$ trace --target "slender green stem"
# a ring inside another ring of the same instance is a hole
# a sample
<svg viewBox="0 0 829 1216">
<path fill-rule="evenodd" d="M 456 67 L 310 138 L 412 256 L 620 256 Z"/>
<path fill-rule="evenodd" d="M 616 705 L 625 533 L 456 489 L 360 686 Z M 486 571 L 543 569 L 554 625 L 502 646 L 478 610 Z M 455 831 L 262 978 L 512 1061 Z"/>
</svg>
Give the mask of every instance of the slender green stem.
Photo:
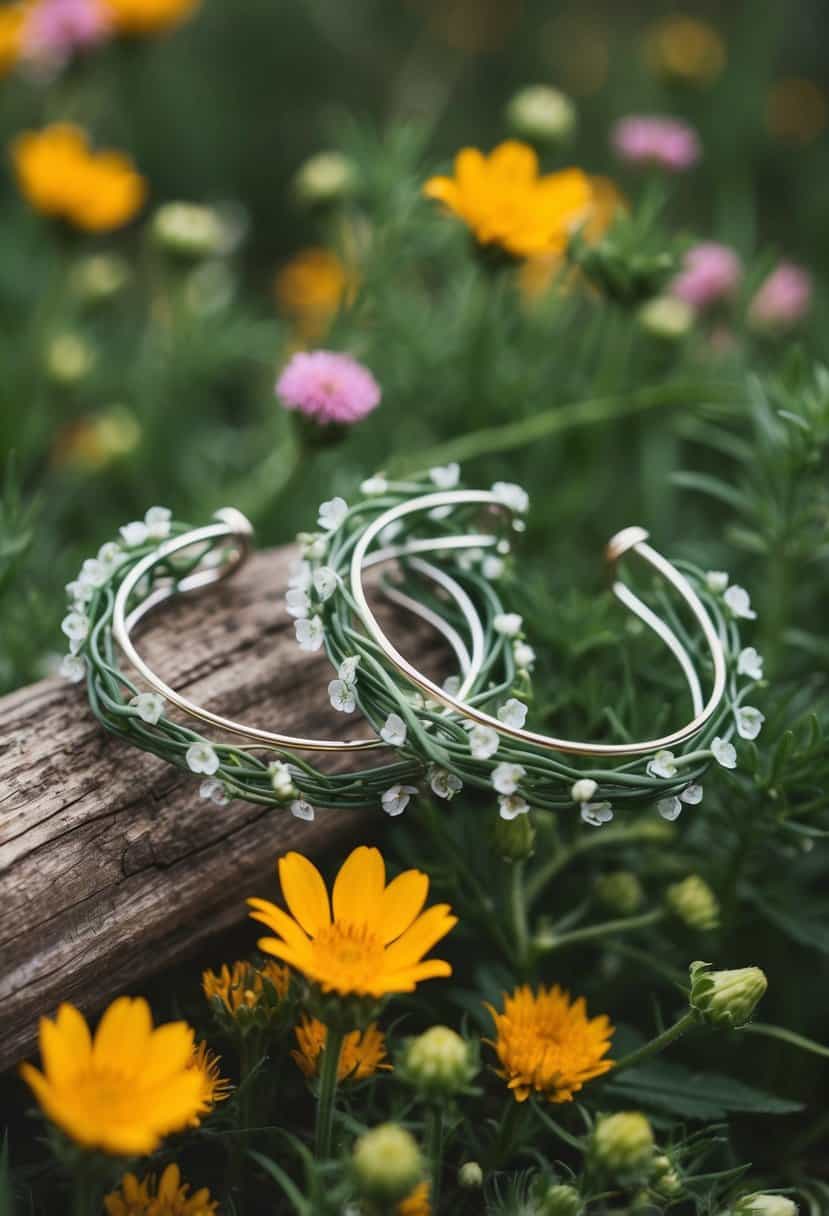
<svg viewBox="0 0 829 1216">
<path fill-rule="evenodd" d="M 610 1075 L 612 1078 L 622 1070 L 638 1064 L 653 1055 L 661 1051 L 698 1023 L 698 1014 L 693 1010 L 688 1010 L 675 1024 L 664 1031 L 649 1042 L 625 1056 L 615 1064 Z"/>
<path fill-rule="evenodd" d="M 432 1170 L 432 1180 L 430 1201 L 432 1211 L 438 1212 L 439 1206 L 442 1165 L 443 1133 L 443 1111 L 439 1105 L 435 1104 L 429 1108 L 427 1115 L 426 1143 Z"/>
<path fill-rule="evenodd" d="M 515 944 L 519 968 L 525 968 L 529 960 L 529 935 L 527 919 L 527 908 L 523 861 L 516 861 L 511 864 L 510 893 L 510 899 L 512 919 L 515 937 Z"/>
<path fill-rule="evenodd" d="M 342 1031 L 327 1027 L 326 1040 L 322 1058 L 316 1119 L 315 1152 L 317 1159 L 321 1160 L 330 1157 L 335 1099 L 337 1087 L 339 1060 L 344 1036 Z"/>
<path fill-rule="evenodd" d="M 666 912 L 662 909 L 656 909 L 636 916 L 622 918 L 584 927 L 558 936 L 554 936 L 549 946 L 543 947 L 546 952 L 593 940 L 610 935 L 625 932 L 655 924 L 664 919 Z"/>
<path fill-rule="evenodd" d="M 807 1052 L 829 1058 L 829 1046 L 824 1045 L 786 1028 L 759 1022 L 749 1022 L 741 1028 L 741 1033 L 747 1032 L 774 1038 Z"/>
<path fill-rule="evenodd" d="M 511 1092 L 507 1098 L 504 1112 L 499 1122 L 497 1134 L 486 1163 L 488 1171 L 497 1169 L 510 1158 L 517 1131 L 522 1119 L 522 1104 L 517 1101 Z"/>
<path fill-rule="evenodd" d="M 81 1159 L 75 1169 L 73 1179 L 73 1191 L 72 1212 L 73 1216 L 94 1216 L 96 1209 L 96 1189 L 94 1175 L 87 1160 Z"/>
<path fill-rule="evenodd" d="M 582 837 L 569 847 L 562 850 L 554 855 L 529 878 L 526 885 L 526 902 L 531 905 L 540 895 L 548 883 L 576 857 L 592 849 L 632 842 L 640 838 L 648 838 L 651 832 L 651 825 L 633 824 L 629 826 L 609 827 Z"/>
</svg>

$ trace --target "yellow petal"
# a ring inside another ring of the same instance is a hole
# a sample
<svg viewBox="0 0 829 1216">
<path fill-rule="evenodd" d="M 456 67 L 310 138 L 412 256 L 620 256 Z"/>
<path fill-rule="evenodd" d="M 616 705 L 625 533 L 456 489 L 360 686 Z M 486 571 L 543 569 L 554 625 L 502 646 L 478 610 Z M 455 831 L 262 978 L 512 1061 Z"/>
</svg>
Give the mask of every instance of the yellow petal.
<svg viewBox="0 0 829 1216">
<path fill-rule="evenodd" d="M 162 1174 L 159 1182 L 157 1194 L 159 1199 L 164 1199 L 171 1203 L 176 1199 L 181 1182 L 180 1170 L 177 1164 L 172 1163 L 167 1166 Z"/>
<path fill-rule="evenodd" d="M 294 947 L 300 949 L 307 946 L 309 940 L 298 923 L 277 906 L 267 901 L 251 897 L 247 902 L 252 911 L 250 913 L 251 918 L 264 924 L 278 934 Z"/>
<path fill-rule="evenodd" d="M 361 846 L 353 850 L 340 869 L 335 880 L 332 896 L 334 920 L 355 925 L 372 924 L 379 914 L 385 885 L 385 866 L 380 852 L 375 848 Z"/>
<path fill-rule="evenodd" d="M 177 1073 L 186 1067 L 192 1054 L 194 1035 L 193 1031 L 183 1020 L 162 1025 L 153 1031 L 149 1039 L 140 1071 L 140 1084 L 148 1088 Z"/>
<path fill-rule="evenodd" d="M 380 925 L 383 943 L 386 944 L 396 939 L 411 925 L 422 909 L 428 894 L 429 880 L 425 873 L 413 869 L 401 873 L 388 885 L 383 894 L 380 912 Z"/>
<path fill-rule="evenodd" d="M 295 852 L 290 852 L 279 859 L 278 868 L 283 895 L 291 913 L 303 928 L 313 937 L 330 923 L 330 909 L 327 891 L 323 879 L 316 867 L 304 856 Z"/>
<path fill-rule="evenodd" d="M 454 164 L 455 176 L 461 194 L 471 193 L 478 194 L 485 184 L 487 168 L 487 161 L 477 148 L 464 148 L 457 153 Z"/>
<path fill-rule="evenodd" d="M 412 991 L 419 982 L 428 979 L 449 977 L 452 973 L 451 965 L 447 961 L 439 959 L 429 959 L 414 965 L 391 972 L 384 972 L 383 980 L 388 986 L 387 991 Z"/>
<path fill-rule="evenodd" d="M 281 939 L 270 937 L 264 937 L 257 940 L 257 949 L 280 959 L 301 971 L 305 971 L 310 964 L 311 958 L 310 951 L 300 952 L 285 944 Z"/>
<path fill-rule="evenodd" d="M 400 938 L 387 948 L 385 956 L 385 970 L 390 972 L 419 962 L 423 956 L 457 924 L 457 918 L 451 915 L 448 904 L 432 906 L 417 919 Z"/>
<path fill-rule="evenodd" d="M 513 185 L 523 185 L 531 183 L 538 175 L 538 161 L 536 153 L 530 146 L 514 140 L 508 140 L 497 146 L 489 156 L 489 172 L 501 182 L 508 182 Z"/>
<path fill-rule="evenodd" d="M 148 1003 L 144 998 L 132 998 L 124 996 L 116 999 L 105 1011 L 98 1025 L 93 1046 L 93 1059 L 96 1067 L 109 1069 L 123 1075 L 132 1075 L 142 1066 L 152 1028 L 152 1019 Z"/>
<path fill-rule="evenodd" d="M 452 179 L 444 176 L 436 176 L 427 180 L 423 187 L 423 194 L 427 197 L 444 203 L 454 209 L 458 204 L 458 187 Z"/>
<path fill-rule="evenodd" d="M 40 1048 L 44 1071 L 52 1083 L 60 1085 L 70 1082 L 72 1078 L 88 1066 L 91 1056 L 91 1036 L 85 1018 L 73 1005 L 61 1004 L 54 1023 L 44 1017 L 40 1023 Z"/>
</svg>

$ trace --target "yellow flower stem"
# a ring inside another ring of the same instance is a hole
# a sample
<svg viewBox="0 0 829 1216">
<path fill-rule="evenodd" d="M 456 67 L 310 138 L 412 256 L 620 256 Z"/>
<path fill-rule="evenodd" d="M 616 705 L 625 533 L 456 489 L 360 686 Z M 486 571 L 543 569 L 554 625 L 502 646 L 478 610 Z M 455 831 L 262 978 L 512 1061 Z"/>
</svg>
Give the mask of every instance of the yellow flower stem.
<svg viewBox="0 0 829 1216">
<path fill-rule="evenodd" d="M 666 914 L 665 910 L 660 908 L 635 916 L 608 921 L 574 930 L 557 936 L 554 935 L 550 944 L 538 947 L 546 953 L 576 944 L 580 944 L 606 936 L 649 926 L 657 923 L 665 918 Z"/>
<path fill-rule="evenodd" d="M 615 1063 L 609 1075 L 611 1079 L 622 1070 L 636 1065 L 667 1047 L 687 1031 L 699 1023 L 699 1015 L 693 1010 L 689 1009 L 674 1025 L 668 1028 L 649 1042 L 625 1056 Z"/>
<path fill-rule="evenodd" d="M 510 896 L 512 919 L 515 938 L 516 962 L 519 970 L 526 970 L 530 960 L 530 942 L 527 917 L 527 903 L 524 876 L 524 862 L 520 860 L 511 863 Z"/>
<path fill-rule="evenodd" d="M 344 1036 L 343 1032 L 328 1026 L 326 1033 L 326 1040 L 322 1055 L 318 1098 L 316 1115 L 315 1154 L 318 1161 L 330 1157 L 335 1099 L 338 1079 L 338 1067 Z"/>
<path fill-rule="evenodd" d="M 432 1170 L 431 1189 L 431 1207 L 434 1212 L 439 1212 L 439 1202 L 442 1166 L 443 1130 L 443 1110 L 439 1104 L 435 1103 L 428 1108 L 426 1123 L 426 1140 L 427 1150 Z"/>
</svg>

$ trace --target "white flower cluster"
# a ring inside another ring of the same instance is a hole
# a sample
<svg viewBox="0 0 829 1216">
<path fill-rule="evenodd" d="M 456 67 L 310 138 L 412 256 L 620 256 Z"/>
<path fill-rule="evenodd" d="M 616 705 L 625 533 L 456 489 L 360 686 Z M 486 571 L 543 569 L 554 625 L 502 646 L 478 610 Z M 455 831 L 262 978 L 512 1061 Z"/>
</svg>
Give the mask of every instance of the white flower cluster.
<svg viewBox="0 0 829 1216">
<path fill-rule="evenodd" d="M 286 609 L 295 620 L 295 633 L 297 642 L 303 650 L 316 651 L 323 645 L 324 633 L 322 619 L 316 609 L 330 599 L 339 585 L 339 577 L 328 565 L 314 566 L 309 558 L 309 544 L 304 544 L 302 535 L 299 539 L 305 556 L 293 563 L 285 599 Z M 354 708 L 346 709 L 344 705 L 336 704 L 335 707 L 345 712 L 352 712 Z M 356 682 L 344 679 L 341 674 L 339 683 L 347 684 Z M 331 503 L 324 503 L 320 509 L 321 519 L 324 508 L 331 507 Z M 331 518 L 337 517 L 338 509 L 332 509 Z M 343 499 L 336 499 L 332 503 L 340 502 L 348 511 Z M 317 538 L 313 538 L 312 547 L 316 545 Z"/>
<path fill-rule="evenodd" d="M 595 827 L 600 827 L 613 819 L 614 814 L 611 804 L 606 801 L 592 801 L 598 789 L 596 781 L 591 778 L 581 778 L 574 782 L 570 792 L 572 800 L 580 807 L 580 817 L 585 824 Z"/>
<path fill-rule="evenodd" d="M 709 591 L 716 595 L 721 595 L 724 603 L 734 618 L 738 619 L 755 620 L 757 615 L 751 607 L 749 594 L 746 589 L 736 584 L 731 584 L 729 573 L 722 571 L 709 571 L 706 575 L 706 584 Z"/>
</svg>

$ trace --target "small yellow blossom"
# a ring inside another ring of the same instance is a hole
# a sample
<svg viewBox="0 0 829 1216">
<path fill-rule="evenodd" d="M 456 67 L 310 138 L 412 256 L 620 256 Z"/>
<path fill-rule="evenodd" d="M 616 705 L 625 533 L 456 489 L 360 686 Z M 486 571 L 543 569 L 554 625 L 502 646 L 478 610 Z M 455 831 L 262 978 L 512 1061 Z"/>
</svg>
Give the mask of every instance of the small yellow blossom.
<svg viewBox="0 0 829 1216">
<path fill-rule="evenodd" d="M 248 900 L 252 916 L 278 935 L 259 939 L 259 948 L 285 961 L 329 993 L 380 998 L 393 992 L 412 991 L 421 980 L 451 975 L 450 963 L 439 959 L 424 960 L 424 955 L 458 923 L 447 904 L 437 904 L 422 912 L 430 885 L 427 875 L 414 869 L 405 871 L 386 886 L 384 861 L 378 849 L 361 846 L 353 851 L 338 872 L 330 900 L 323 878 L 312 862 L 294 851 L 279 858 L 278 868 L 282 890 L 290 915 L 274 904 L 258 898 Z"/>
<path fill-rule="evenodd" d="M 116 151 L 90 151 L 86 132 L 72 124 L 58 123 L 39 131 L 24 132 L 13 141 L 11 148 L 13 166 L 20 191 L 35 210 L 47 215 L 63 219 L 84 231 L 103 232 L 119 228 L 131 220 L 142 206 L 147 192 L 146 182 L 126 156 Z"/>
<path fill-rule="evenodd" d="M 7 75 L 17 64 L 20 53 L 26 17 L 26 3 L 6 3 L 0 6 L 0 77 Z"/>
<path fill-rule="evenodd" d="M 110 16 L 115 29 L 123 34 L 151 35 L 161 33 L 182 23 L 192 15 L 199 6 L 200 0 L 103 0 L 104 5 Z"/>
<path fill-rule="evenodd" d="M 707 23 L 683 14 L 674 14 L 664 18 L 651 27 L 646 36 L 645 47 L 646 62 L 654 74 L 689 83 L 705 84 L 719 76 L 726 65 L 726 45 L 717 30 Z"/>
<path fill-rule="evenodd" d="M 431 1216 L 432 1210 L 430 1200 L 430 1185 L 428 1181 L 422 1181 L 410 1193 L 396 1205 L 395 1216 Z"/>
<path fill-rule="evenodd" d="M 503 1014 L 488 1006 L 496 1027 L 497 1039 L 489 1044 L 494 1047 L 500 1064 L 497 1074 L 506 1080 L 517 1101 L 522 1102 L 535 1092 L 554 1104 L 570 1101 L 586 1081 L 601 1075 L 612 1067 L 612 1061 L 603 1058 L 609 1050 L 613 1027 L 606 1015 L 588 1019 L 584 997 L 571 1002 L 569 995 L 556 985 L 551 988 L 541 987 L 536 994 L 526 985 L 505 996 Z"/>
<path fill-rule="evenodd" d="M 155 1175 L 147 1175 L 141 1181 L 131 1172 L 124 1176 L 118 1189 L 104 1198 L 104 1206 L 107 1216 L 215 1216 L 218 1212 L 218 1201 L 212 1200 L 208 1188 L 203 1188 L 189 1196 L 190 1186 L 182 1183 L 180 1170 L 177 1164 L 167 1165 L 159 1180 Z"/>
<path fill-rule="evenodd" d="M 123 1156 L 143 1155 L 154 1151 L 164 1135 L 184 1128 L 203 1108 L 203 1079 L 191 1065 L 194 1032 L 182 1020 L 154 1028 L 149 1006 L 143 998 L 119 997 L 107 1008 L 99 1023 L 94 1038 L 82 1013 L 70 1004 L 61 1004 L 55 1021 L 41 1017 L 39 1037 L 43 1072 L 25 1062 L 20 1070 L 47 1117 L 80 1145 Z"/>
<path fill-rule="evenodd" d="M 135 450 L 141 439 L 141 428 L 134 416 L 122 408 L 117 407 L 95 416 L 85 416 L 70 423 L 59 431 L 53 446 L 50 459 L 53 466 L 87 472 L 97 471 Z"/>
<path fill-rule="evenodd" d="M 392 1066 L 384 1062 L 386 1056 L 385 1037 L 376 1024 L 371 1022 L 364 1031 L 355 1030 L 345 1035 L 338 1063 L 338 1081 L 361 1080 L 372 1075 L 380 1069 L 387 1070 Z M 320 1059 L 326 1042 L 327 1032 L 325 1025 L 315 1018 L 304 1015 L 295 1030 L 298 1047 L 291 1052 L 292 1057 L 305 1076 L 310 1078 L 317 1075 Z"/>
<path fill-rule="evenodd" d="M 589 178 L 581 169 L 573 168 L 541 176 L 536 153 L 531 147 L 518 141 L 510 140 L 499 145 L 487 156 L 473 148 L 463 148 L 454 159 L 454 177 L 433 177 L 423 186 L 426 196 L 439 201 L 466 223 L 480 245 L 498 245 L 513 256 L 524 257 L 563 253 L 572 234 L 588 217 L 593 196 Z"/>
<path fill-rule="evenodd" d="M 205 1042 L 201 1042 L 194 1047 L 189 1066 L 199 1074 L 201 1085 L 201 1110 L 191 1121 L 191 1126 L 199 1126 L 202 1117 L 210 1113 L 216 1105 L 229 1097 L 233 1087 L 231 1082 L 221 1076 L 220 1069 L 220 1057 L 210 1049 Z"/>
<path fill-rule="evenodd" d="M 557 281 L 563 289 L 569 289 L 577 282 L 585 280 L 578 267 L 567 268 L 564 253 L 552 253 L 526 259 L 519 268 L 519 289 L 526 300 L 533 301 L 546 294 Z M 611 179 L 603 176 L 591 176 L 590 183 L 592 194 L 590 206 L 579 231 L 580 238 L 588 244 L 597 244 L 609 229 L 618 214 L 629 209 L 625 196 Z"/>
<path fill-rule="evenodd" d="M 203 992 L 208 1001 L 219 999 L 228 1013 L 235 1016 L 240 1009 L 253 1009 L 266 993 L 266 983 L 273 987 L 278 998 L 282 1000 L 287 996 L 290 984 L 290 972 L 287 967 L 268 961 L 258 968 L 249 962 L 236 960 L 230 967 L 223 963 L 218 974 L 209 969 L 204 971 L 202 977 Z"/>
<path fill-rule="evenodd" d="M 325 331 L 341 305 L 352 296 L 355 284 L 355 276 L 343 263 L 335 253 L 324 248 L 310 247 L 299 252 L 278 271 L 275 278 L 275 292 L 280 311 L 294 322 L 301 336 L 308 340 L 320 337 Z"/>
</svg>

